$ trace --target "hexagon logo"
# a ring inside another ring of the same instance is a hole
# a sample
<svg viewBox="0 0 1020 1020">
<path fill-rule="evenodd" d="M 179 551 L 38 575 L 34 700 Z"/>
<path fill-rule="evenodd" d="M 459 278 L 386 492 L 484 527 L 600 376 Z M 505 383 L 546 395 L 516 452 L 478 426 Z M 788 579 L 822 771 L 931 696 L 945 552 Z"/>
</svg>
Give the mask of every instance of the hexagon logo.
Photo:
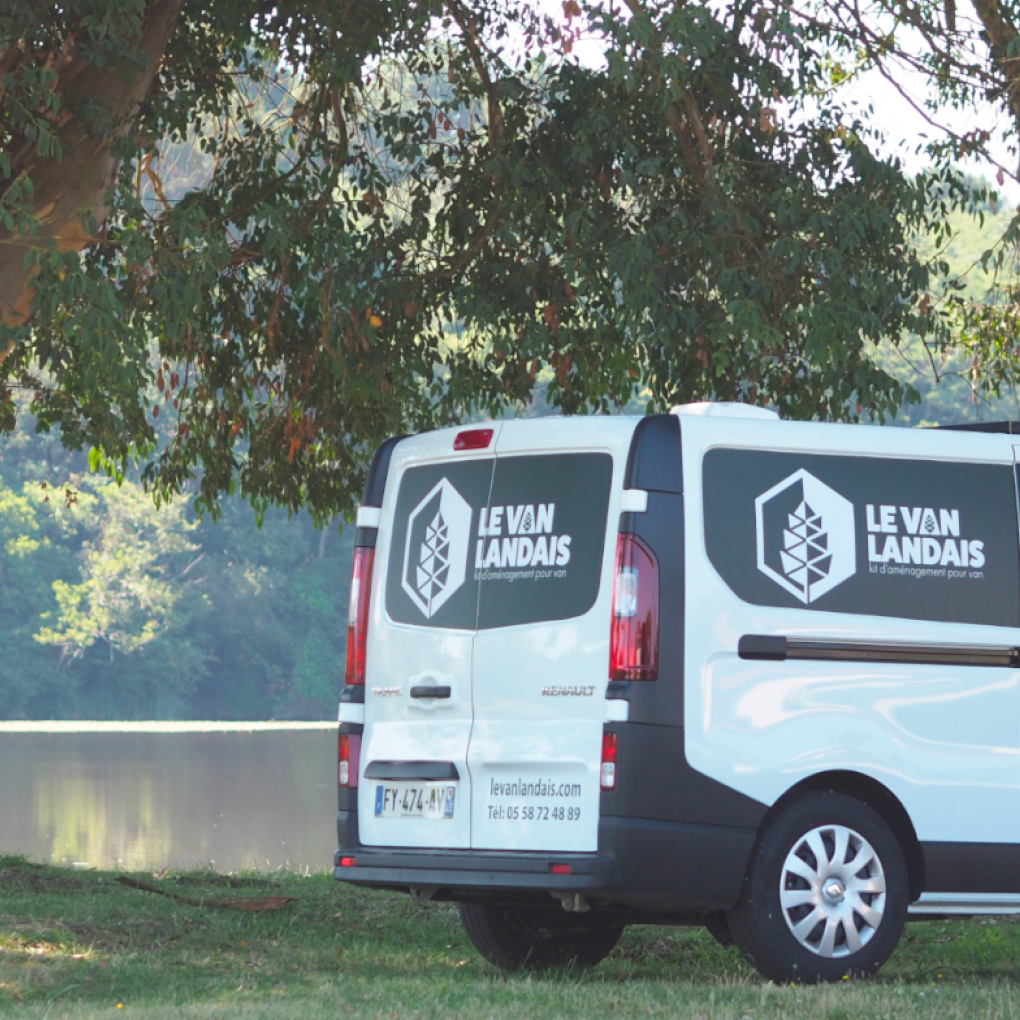
<svg viewBox="0 0 1020 1020">
<path fill-rule="evenodd" d="M 408 519 L 402 577 L 402 588 L 427 619 L 431 618 L 464 583 L 470 540 L 472 508 L 451 483 L 444 476 L 411 512 Z"/>
<path fill-rule="evenodd" d="M 855 574 L 856 570 L 856 540 L 854 508 L 851 502 L 802 468 L 755 499 L 758 569 L 805 604 L 809 604 Z"/>
</svg>

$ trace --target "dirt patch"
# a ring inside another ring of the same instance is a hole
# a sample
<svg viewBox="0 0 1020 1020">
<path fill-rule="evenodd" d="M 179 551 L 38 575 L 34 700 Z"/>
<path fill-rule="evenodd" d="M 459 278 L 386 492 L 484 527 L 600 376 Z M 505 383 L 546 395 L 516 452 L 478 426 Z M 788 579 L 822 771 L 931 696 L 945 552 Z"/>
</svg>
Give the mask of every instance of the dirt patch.
<svg viewBox="0 0 1020 1020">
<path fill-rule="evenodd" d="M 48 874 L 44 870 L 18 866 L 0 869 L 0 888 L 41 893 L 49 891 L 65 891 L 85 888 L 87 883 L 73 876 Z"/>
<path fill-rule="evenodd" d="M 631 962 L 644 962 L 649 960 L 673 962 L 681 958 L 683 951 L 676 943 L 664 938 L 660 938 L 636 944 L 622 944 L 617 946 L 612 953 L 613 958 L 627 960 Z"/>
</svg>

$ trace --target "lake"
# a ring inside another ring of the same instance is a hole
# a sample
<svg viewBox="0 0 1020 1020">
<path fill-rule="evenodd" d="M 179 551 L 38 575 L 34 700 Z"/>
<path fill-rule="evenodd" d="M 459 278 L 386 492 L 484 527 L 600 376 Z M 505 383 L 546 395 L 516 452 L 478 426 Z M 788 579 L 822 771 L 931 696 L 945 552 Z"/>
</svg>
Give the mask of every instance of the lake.
<svg viewBox="0 0 1020 1020">
<path fill-rule="evenodd" d="M 25 854 L 34 860 L 135 870 L 208 866 L 220 872 L 244 868 L 314 870 L 331 867 L 335 845 L 337 724 L 0 723 L 0 852 Z"/>
</svg>

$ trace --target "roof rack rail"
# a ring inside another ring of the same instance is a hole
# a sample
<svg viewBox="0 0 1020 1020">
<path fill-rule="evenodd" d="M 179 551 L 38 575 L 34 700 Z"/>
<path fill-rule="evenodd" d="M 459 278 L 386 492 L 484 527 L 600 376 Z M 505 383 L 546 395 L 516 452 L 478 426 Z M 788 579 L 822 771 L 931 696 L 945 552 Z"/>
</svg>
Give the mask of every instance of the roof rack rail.
<svg viewBox="0 0 1020 1020">
<path fill-rule="evenodd" d="M 941 430 L 964 431 L 1004 434 L 1015 434 L 1020 435 L 1020 421 L 1006 421 L 968 423 L 949 425 L 939 425 L 935 427 Z"/>
</svg>

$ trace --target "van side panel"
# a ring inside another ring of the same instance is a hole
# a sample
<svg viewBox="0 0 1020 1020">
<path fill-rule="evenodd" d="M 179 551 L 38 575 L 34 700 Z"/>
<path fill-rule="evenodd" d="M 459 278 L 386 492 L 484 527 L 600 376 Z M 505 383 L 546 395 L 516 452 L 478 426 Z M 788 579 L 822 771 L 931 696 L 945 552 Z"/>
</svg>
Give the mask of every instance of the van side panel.
<svg viewBox="0 0 1020 1020">
<path fill-rule="evenodd" d="M 1009 439 L 847 426 L 683 420 L 688 602 L 685 707 L 687 757 L 693 768 L 768 806 L 805 777 L 837 769 L 868 775 L 888 788 L 906 808 L 922 844 L 1020 844 L 1020 670 L 1003 665 L 794 659 L 749 661 L 737 655 L 738 641 L 748 635 L 881 648 L 1015 647 L 1020 643 L 1017 529 Z M 747 465 L 720 492 L 734 502 L 720 514 L 706 504 L 704 486 L 711 457 L 732 451 L 776 463 L 749 489 Z M 783 498 L 782 515 L 769 522 L 770 500 Z M 922 563 L 904 562 L 906 546 L 920 550 Z M 956 477 L 972 481 L 938 487 L 932 483 Z M 884 585 L 869 602 L 869 578 Z M 935 872 L 946 871 L 933 845 Z M 734 523 L 712 537 L 723 518 Z M 844 474 L 829 468 L 845 458 Z M 917 480 L 917 499 L 908 489 Z"/>
<path fill-rule="evenodd" d="M 683 472 L 679 421 L 675 415 L 667 414 L 647 415 L 640 421 L 635 429 L 628 455 L 623 484 L 625 489 L 636 489 L 681 495 L 683 491 Z"/>
<path fill-rule="evenodd" d="M 407 436 L 392 436 L 379 445 L 374 454 L 370 464 L 361 501 L 361 505 L 373 507 L 381 507 L 387 483 L 392 455 L 396 447 Z"/>
<path fill-rule="evenodd" d="M 679 422 L 674 415 L 656 415 L 643 418 L 634 433 L 628 457 L 624 487 L 647 491 L 647 510 L 642 513 L 624 513 L 620 515 L 619 532 L 634 534 L 646 543 L 658 559 L 660 595 L 659 672 L 657 681 L 613 681 L 606 696 L 629 701 L 629 722 L 683 727 L 684 640 L 685 626 L 684 507 L 681 439 Z"/>
<path fill-rule="evenodd" d="M 1020 846 L 1006 843 L 940 842 L 925 841 L 922 845 L 924 854 L 926 891 L 985 894 L 990 893 L 1005 893 L 1020 894 Z"/>
</svg>

